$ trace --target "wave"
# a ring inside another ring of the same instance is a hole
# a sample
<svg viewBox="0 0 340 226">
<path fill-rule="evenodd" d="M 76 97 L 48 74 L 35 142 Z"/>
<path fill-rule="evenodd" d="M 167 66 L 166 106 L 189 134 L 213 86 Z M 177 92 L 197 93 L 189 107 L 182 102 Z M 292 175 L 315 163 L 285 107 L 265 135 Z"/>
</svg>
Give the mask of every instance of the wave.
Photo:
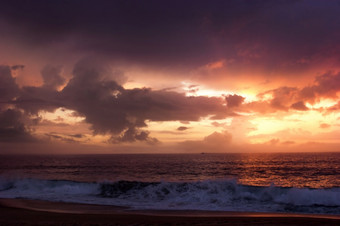
<svg viewBox="0 0 340 226">
<path fill-rule="evenodd" d="M 95 182 L 91 183 L 59 180 L 19 179 L 14 180 L 8 179 L 0 179 L 0 198 L 21 198 L 68 202 L 97 204 L 126 206 L 136 209 L 149 209 L 208 210 L 231 211 L 280 212 L 293 212 L 333 214 L 340 214 L 340 188 L 317 189 L 303 188 L 287 188 L 272 186 L 264 187 L 250 186 L 238 184 L 236 180 L 223 180 L 187 182 L 150 182 L 128 181 L 104 182 Z"/>
</svg>

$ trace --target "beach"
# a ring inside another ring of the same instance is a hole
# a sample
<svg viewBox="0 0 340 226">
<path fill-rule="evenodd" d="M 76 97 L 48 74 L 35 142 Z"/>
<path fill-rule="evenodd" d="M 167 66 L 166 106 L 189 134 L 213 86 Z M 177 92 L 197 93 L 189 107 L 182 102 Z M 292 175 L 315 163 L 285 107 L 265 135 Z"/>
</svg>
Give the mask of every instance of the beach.
<svg viewBox="0 0 340 226">
<path fill-rule="evenodd" d="M 214 0 L 154 0 L 148 1 L 114 0 L 0 0 L 0 225 L 196 225 L 340 225 L 340 0 Z"/>
<path fill-rule="evenodd" d="M 340 216 L 336 215 L 296 214 L 274 213 L 227 212 L 221 211 L 172 211 L 150 210 L 132 210 L 127 208 L 115 206 L 93 205 L 43 201 L 19 199 L 0 199 L 0 225 L 304 225 L 340 225 Z"/>
</svg>

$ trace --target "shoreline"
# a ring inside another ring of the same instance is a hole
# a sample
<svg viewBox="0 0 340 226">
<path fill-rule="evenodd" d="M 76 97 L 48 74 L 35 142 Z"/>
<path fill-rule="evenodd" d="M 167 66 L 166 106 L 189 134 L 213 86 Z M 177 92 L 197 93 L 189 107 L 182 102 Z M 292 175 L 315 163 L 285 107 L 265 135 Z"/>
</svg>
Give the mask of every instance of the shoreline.
<svg viewBox="0 0 340 226">
<path fill-rule="evenodd" d="M 94 225 L 159 225 L 163 224 L 174 225 L 255 225 L 299 225 L 303 224 L 314 225 L 340 225 L 340 215 L 297 214 L 293 213 L 268 213 L 246 212 L 205 211 L 191 210 L 133 210 L 126 207 L 84 204 L 43 201 L 38 200 L 18 199 L 0 199 L 0 225 Z"/>
</svg>

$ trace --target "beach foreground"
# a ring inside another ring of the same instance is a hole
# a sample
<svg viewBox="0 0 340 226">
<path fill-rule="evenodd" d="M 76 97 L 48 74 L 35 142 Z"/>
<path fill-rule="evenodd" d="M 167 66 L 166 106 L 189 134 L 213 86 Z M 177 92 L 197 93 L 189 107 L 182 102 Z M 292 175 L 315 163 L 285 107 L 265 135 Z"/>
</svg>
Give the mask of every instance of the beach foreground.
<svg viewBox="0 0 340 226">
<path fill-rule="evenodd" d="M 159 211 L 155 210 L 139 211 L 135 211 L 120 207 L 66 203 L 49 202 L 18 199 L 0 199 L 0 225 L 303 225 L 340 225 L 340 216 L 292 214 L 260 213 L 224 212 L 200 211 Z"/>
</svg>

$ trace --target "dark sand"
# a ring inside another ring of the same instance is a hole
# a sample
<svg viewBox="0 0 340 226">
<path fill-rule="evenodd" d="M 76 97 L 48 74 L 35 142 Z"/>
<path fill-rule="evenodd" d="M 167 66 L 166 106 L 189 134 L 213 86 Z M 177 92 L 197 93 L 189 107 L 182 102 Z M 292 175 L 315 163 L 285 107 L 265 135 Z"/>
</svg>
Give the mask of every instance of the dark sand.
<svg viewBox="0 0 340 226">
<path fill-rule="evenodd" d="M 66 203 L 62 203 L 39 201 L 16 199 L 0 199 L 0 225 L 298 225 L 302 226 L 306 225 L 340 225 L 340 216 L 326 215 L 294 214 L 258 213 L 230 212 L 196 211 L 160 211 L 156 210 L 140 211 L 134 211 L 122 207 Z"/>
</svg>

